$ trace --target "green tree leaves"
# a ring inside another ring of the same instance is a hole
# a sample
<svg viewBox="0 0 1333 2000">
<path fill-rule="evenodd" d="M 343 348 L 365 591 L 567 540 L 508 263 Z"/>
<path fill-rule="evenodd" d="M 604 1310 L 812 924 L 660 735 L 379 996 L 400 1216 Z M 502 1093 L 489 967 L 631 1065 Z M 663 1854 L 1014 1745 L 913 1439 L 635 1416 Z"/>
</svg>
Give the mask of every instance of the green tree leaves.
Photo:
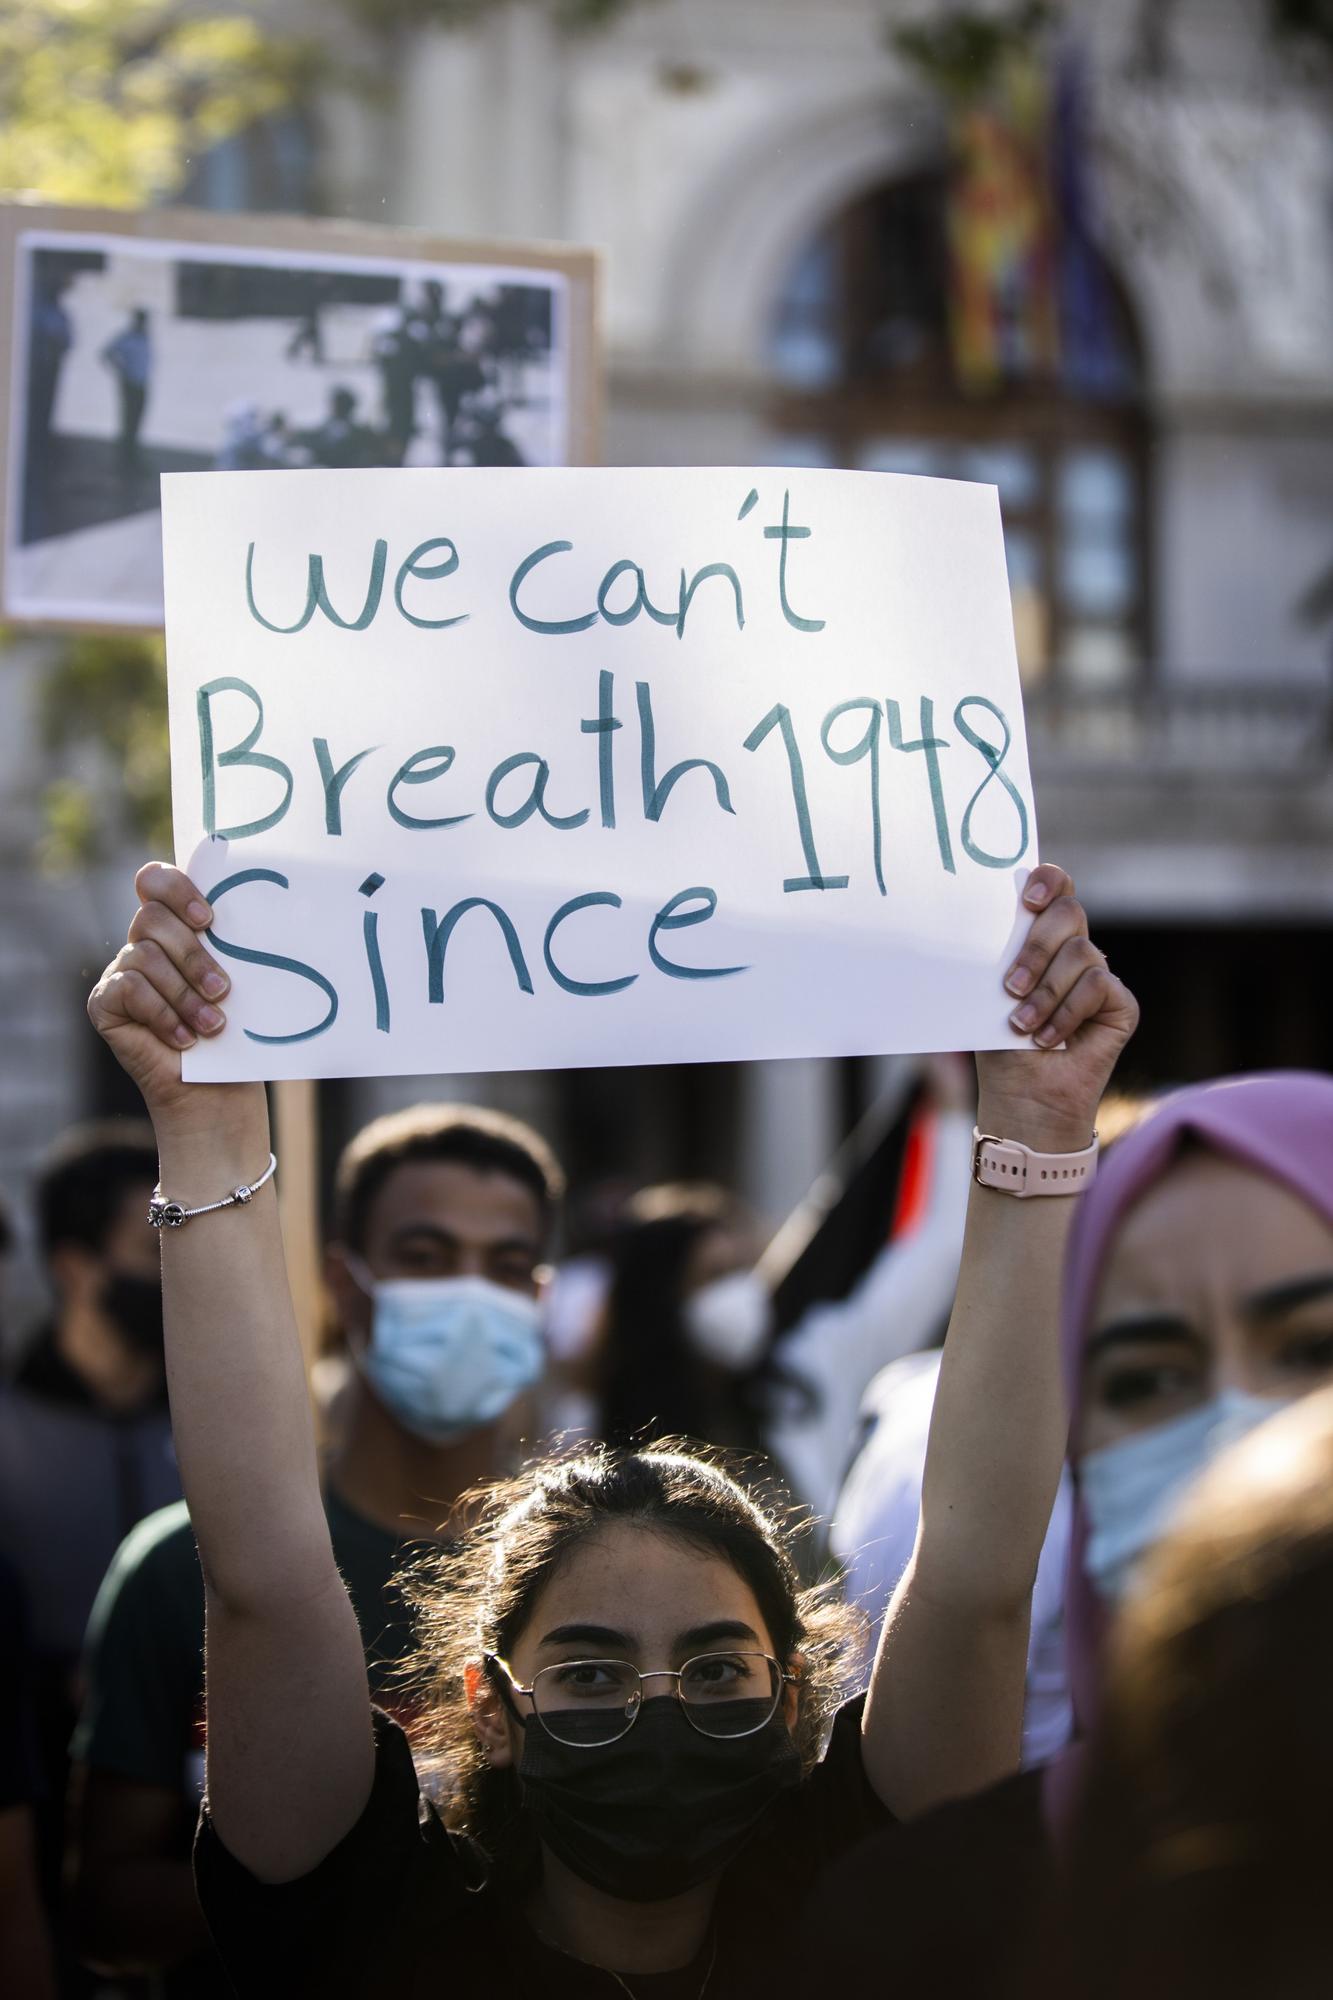
<svg viewBox="0 0 1333 2000">
<path fill-rule="evenodd" d="M 193 158 L 287 103 L 313 67 L 308 46 L 268 34 L 253 18 L 241 12 L 193 15 L 157 0 L 0 0 L 0 190 L 35 192 L 54 202 L 136 206 L 159 200 L 177 191 Z"/>
</svg>

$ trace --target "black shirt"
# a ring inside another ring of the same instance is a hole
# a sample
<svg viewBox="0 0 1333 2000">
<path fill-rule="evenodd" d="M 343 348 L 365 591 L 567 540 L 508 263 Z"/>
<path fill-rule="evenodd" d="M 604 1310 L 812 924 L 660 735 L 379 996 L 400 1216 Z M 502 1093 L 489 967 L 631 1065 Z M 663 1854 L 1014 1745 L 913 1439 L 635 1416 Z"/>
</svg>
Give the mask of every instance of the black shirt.
<svg viewBox="0 0 1333 2000">
<path fill-rule="evenodd" d="M 203 1786 L 205 1742 L 204 1681 L 205 1587 L 186 1505 L 181 1502 L 142 1521 L 117 1552 L 94 1608 L 87 1639 L 85 1704 L 70 1750 L 75 1763 L 181 1796 L 180 1859 L 187 1859 Z M 386 1708 L 394 1705 L 398 1666 L 413 1644 L 410 1612 L 394 1583 L 395 1572 L 413 1548 L 351 1509 L 331 1487 L 323 1496 L 333 1550 L 360 1625 L 371 1687 Z M 171 1969 L 158 1989 L 169 2000 L 210 2000 L 229 1989 L 214 1954 L 209 1951 Z"/>
<path fill-rule="evenodd" d="M 144 1520 L 120 1547 L 103 1583 L 90 1620 L 85 1658 L 86 1699 L 70 1751 L 75 1761 L 148 1785 L 179 1791 L 188 1802 L 191 1829 L 203 1786 L 204 1716 L 204 1583 L 186 1504 L 181 1502 Z M 375 1698 L 393 1710 L 396 1669 L 413 1644 L 409 1610 L 394 1585 L 394 1574 L 413 1548 L 352 1510 L 331 1487 L 324 1494 L 334 1556 L 356 1611 Z"/>
<path fill-rule="evenodd" d="M 626 1991 L 615 1977 L 544 1945 L 505 1893 L 488 1882 L 484 1859 L 472 1842 L 446 1831 L 432 1804 L 421 1797 L 408 1743 L 398 1726 L 377 1712 L 375 1774 L 371 1796 L 357 1825 L 311 1873 L 288 1884 L 262 1885 L 227 1852 L 203 1811 L 194 1855 L 199 1895 L 219 1950 L 242 2000 L 318 1995 L 320 2000 L 446 2000 L 614 2000 Z M 804 1783 L 775 1802 L 746 1850 L 725 1873 L 716 1906 L 716 1953 L 706 2000 L 777 2000 L 784 1994 L 807 1996 L 819 1964 L 801 1960 L 801 1910 L 820 1870 L 870 1830 L 889 1822 L 863 1775 L 859 1701 L 839 1712 L 826 1756 Z M 625 1975 L 635 2000 L 697 2000 L 714 1949 L 711 1936 L 695 1964 L 667 1975 Z"/>
<path fill-rule="evenodd" d="M 31 1658 L 28 1647 L 26 1606 L 17 1574 L 0 1558 L 0 1813 L 21 1806 L 32 1806 L 40 1797 L 42 1788 L 33 1715 Z"/>
<path fill-rule="evenodd" d="M 100 1405 L 84 1381 L 62 1357 L 50 1331 L 35 1344 L 14 1379 L 0 1385 L 0 1548 L 23 1580 L 30 1609 L 33 1648 L 48 1680 L 71 1670 L 79 1657 L 89 1613 L 106 1569 L 123 1537 L 148 1513 L 178 1500 L 181 1492 L 164 1392 L 136 1411 L 112 1412 Z M 63 1720 L 66 1737 L 72 1716 Z"/>
<path fill-rule="evenodd" d="M 91 1411 L 115 1422 L 116 1414 L 100 1403 L 89 1383 L 73 1368 L 59 1351 L 53 1327 L 42 1329 L 13 1374 L 16 1386 L 51 1403 Z M 158 1388 L 142 1407 L 146 1409 L 166 1410 L 168 1404 L 164 1371 Z"/>
<path fill-rule="evenodd" d="M 1023 1771 L 975 1796 L 944 1805 L 909 1823 L 892 1823 L 863 1842 L 823 1879 L 807 1910 L 807 1933 L 818 1946 L 831 1992 L 845 1992 L 881 1967 L 897 1991 L 946 2000 L 1030 2000 L 1055 1989 L 1047 1983 L 1066 1942 L 1053 1918 L 1054 1867 L 1044 1810 L 1042 1769 Z"/>
</svg>

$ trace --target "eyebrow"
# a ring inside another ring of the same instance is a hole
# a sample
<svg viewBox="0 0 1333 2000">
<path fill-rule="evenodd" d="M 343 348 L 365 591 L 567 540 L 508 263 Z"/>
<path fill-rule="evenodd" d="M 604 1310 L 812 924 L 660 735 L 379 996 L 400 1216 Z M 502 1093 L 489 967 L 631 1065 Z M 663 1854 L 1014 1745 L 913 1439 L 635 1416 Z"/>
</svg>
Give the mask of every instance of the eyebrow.
<svg viewBox="0 0 1333 2000">
<path fill-rule="evenodd" d="M 463 1239 L 454 1232 L 438 1223 L 422 1219 L 406 1221 L 398 1224 L 389 1233 L 389 1245 L 399 1247 L 411 1238 L 426 1237 L 445 1247 L 458 1248 L 463 1247 Z M 519 1234 L 486 1243 L 477 1246 L 485 1256 L 517 1250 L 535 1257 L 541 1251 L 537 1239 Z"/>
<path fill-rule="evenodd" d="M 1186 1344 L 1202 1351 L 1206 1345 L 1194 1327 L 1183 1317 L 1160 1311 L 1151 1311 L 1138 1315 L 1127 1315 L 1110 1323 L 1098 1331 L 1086 1345 L 1085 1360 L 1090 1361 L 1116 1346 L 1142 1344 L 1151 1345 Z"/>
<path fill-rule="evenodd" d="M 1242 1311 L 1247 1318 L 1262 1320 L 1278 1318 L 1310 1302 L 1333 1294 L 1333 1271 L 1309 1274 L 1280 1282 L 1252 1294 L 1243 1302 Z"/>
<path fill-rule="evenodd" d="M 572 1623 L 553 1628 L 538 1642 L 542 1645 L 560 1645 L 575 1643 L 614 1647 L 632 1650 L 636 1642 L 633 1636 L 617 1629 L 593 1624 Z"/>
<path fill-rule="evenodd" d="M 587 1644 L 633 1651 L 638 1643 L 634 1636 L 621 1630 L 593 1624 L 571 1623 L 554 1628 L 543 1636 L 539 1645 Z M 672 1649 L 678 1652 L 692 1652 L 723 1641 L 749 1640 L 762 1649 L 764 1643 L 751 1626 L 740 1620 L 717 1620 L 692 1628 L 678 1635 Z"/>
<path fill-rule="evenodd" d="M 752 1627 L 742 1621 L 734 1620 L 717 1620 L 691 1629 L 679 1635 L 677 1646 L 680 1651 L 691 1651 L 725 1641 L 750 1640 L 762 1650 L 766 1650 L 764 1643 Z"/>
<path fill-rule="evenodd" d="M 1117 1345 L 1148 1344 L 1187 1344 L 1202 1349 L 1207 1345 L 1187 1318 L 1166 1312 L 1149 1310 L 1141 1315 L 1127 1315 L 1101 1329 L 1086 1345 L 1085 1360 L 1092 1360 Z M 1241 1313 L 1245 1318 L 1261 1322 L 1278 1319 L 1304 1305 L 1333 1294 L 1333 1271 L 1308 1274 L 1263 1288 L 1241 1302 Z"/>
</svg>

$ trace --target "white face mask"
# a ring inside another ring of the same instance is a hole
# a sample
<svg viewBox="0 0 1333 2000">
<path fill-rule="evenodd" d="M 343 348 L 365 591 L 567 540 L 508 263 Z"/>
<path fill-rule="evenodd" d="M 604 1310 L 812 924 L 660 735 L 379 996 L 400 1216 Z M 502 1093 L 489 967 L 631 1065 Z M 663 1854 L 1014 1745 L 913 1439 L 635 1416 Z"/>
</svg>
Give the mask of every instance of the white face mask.
<svg viewBox="0 0 1333 2000">
<path fill-rule="evenodd" d="M 1229 1389 L 1185 1415 L 1084 1455 L 1078 1465 L 1079 1486 L 1090 1527 L 1083 1567 L 1105 1601 L 1118 1602 L 1125 1593 L 1138 1562 L 1163 1533 L 1179 1499 L 1214 1457 L 1284 1408 L 1284 1403 Z"/>
<path fill-rule="evenodd" d="M 370 1345 L 355 1357 L 362 1374 L 393 1417 L 406 1429 L 432 1443 L 443 1443 L 494 1421 L 543 1374 L 545 1356 L 538 1300 L 478 1277 L 377 1280 L 358 1259 L 347 1258 L 348 1268 L 373 1301 Z"/>
<path fill-rule="evenodd" d="M 739 1271 L 706 1284 L 685 1300 L 683 1310 L 684 1326 L 692 1345 L 702 1357 L 735 1373 L 754 1364 L 768 1341 L 772 1324 L 771 1295 L 753 1270 Z"/>
</svg>

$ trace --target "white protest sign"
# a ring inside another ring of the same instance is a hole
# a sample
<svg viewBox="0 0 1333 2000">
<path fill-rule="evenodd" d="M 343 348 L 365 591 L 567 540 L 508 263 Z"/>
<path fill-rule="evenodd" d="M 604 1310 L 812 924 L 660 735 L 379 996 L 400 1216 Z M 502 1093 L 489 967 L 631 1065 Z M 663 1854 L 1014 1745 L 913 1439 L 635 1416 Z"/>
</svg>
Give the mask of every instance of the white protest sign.
<svg viewBox="0 0 1333 2000">
<path fill-rule="evenodd" d="M 214 946 L 234 978 L 226 1031 L 185 1056 L 189 1080 L 422 1073 L 1011 1046 L 1002 974 L 1023 932 L 1020 889 L 1038 853 L 997 498 L 993 487 L 875 473 L 758 469 L 461 470 L 175 474 L 162 479 L 176 855 L 215 907 Z"/>
</svg>

